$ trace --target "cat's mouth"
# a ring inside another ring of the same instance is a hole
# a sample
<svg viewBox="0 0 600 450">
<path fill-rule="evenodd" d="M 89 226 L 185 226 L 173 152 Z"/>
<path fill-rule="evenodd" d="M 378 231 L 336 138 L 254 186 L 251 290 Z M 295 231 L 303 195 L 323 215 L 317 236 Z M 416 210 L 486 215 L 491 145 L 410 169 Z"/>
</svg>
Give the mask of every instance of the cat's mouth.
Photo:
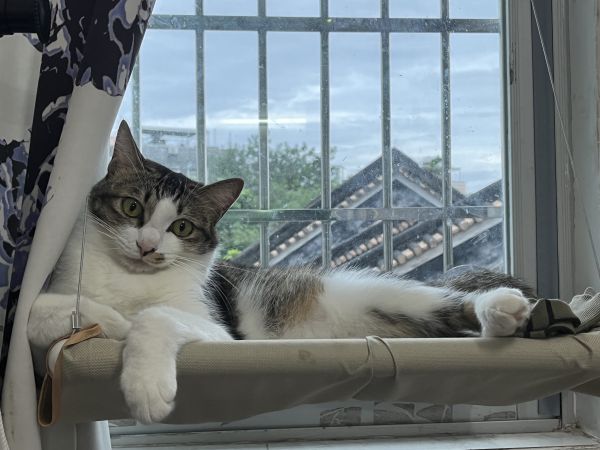
<svg viewBox="0 0 600 450">
<path fill-rule="evenodd" d="M 154 253 L 144 256 L 135 256 L 126 255 L 126 257 L 122 259 L 123 263 L 130 271 L 137 272 L 152 272 L 163 269 L 169 266 L 170 263 L 164 255 L 160 253 Z"/>
</svg>

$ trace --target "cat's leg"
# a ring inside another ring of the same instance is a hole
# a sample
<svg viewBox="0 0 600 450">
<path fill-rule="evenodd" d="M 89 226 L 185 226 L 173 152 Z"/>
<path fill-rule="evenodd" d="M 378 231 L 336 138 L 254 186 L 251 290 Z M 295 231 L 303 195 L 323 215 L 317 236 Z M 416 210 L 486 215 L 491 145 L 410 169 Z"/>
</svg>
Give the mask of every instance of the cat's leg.
<svg viewBox="0 0 600 450">
<path fill-rule="evenodd" d="M 196 341 L 215 341 L 232 340 L 232 338 L 222 326 L 202 316 L 171 307 L 157 306 L 142 311 L 134 319 L 123 353 L 123 371 L 121 377 L 121 387 L 127 403 L 134 418 L 144 423 L 161 422 L 172 410 L 177 389 L 176 370 L 176 360 L 179 349 L 186 343 Z"/>
<path fill-rule="evenodd" d="M 75 308 L 76 296 L 67 294 L 43 293 L 38 296 L 31 309 L 28 324 L 28 337 L 31 344 L 41 349 L 45 349 L 55 340 L 61 337 L 66 336 L 72 332 L 71 313 Z M 108 306 L 93 301 L 86 297 L 80 296 L 81 326 L 86 327 L 96 323 L 100 325 L 105 335 L 109 338 L 120 340 L 124 339 L 130 329 L 130 323 L 119 312 Z"/>
<path fill-rule="evenodd" d="M 332 329 L 336 337 L 349 337 L 344 328 L 353 327 L 352 333 L 370 333 L 394 337 L 436 337 L 465 336 L 481 330 L 484 336 L 511 336 L 528 320 L 531 307 L 529 302 L 518 289 L 498 288 L 482 292 L 464 292 L 425 284 L 388 275 L 373 275 L 364 271 L 342 271 L 328 274 L 323 279 L 323 288 L 317 302 L 325 309 L 327 332 Z M 336 332 L 336 324 L 343 324 Z"/>
</svg>

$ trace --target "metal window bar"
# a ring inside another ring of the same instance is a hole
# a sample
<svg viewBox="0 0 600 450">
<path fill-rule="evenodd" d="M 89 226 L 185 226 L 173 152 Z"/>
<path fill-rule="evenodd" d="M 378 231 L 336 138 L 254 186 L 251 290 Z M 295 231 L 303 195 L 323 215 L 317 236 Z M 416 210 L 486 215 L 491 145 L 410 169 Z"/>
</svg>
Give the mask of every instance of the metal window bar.
<svg viewBox="0 0 600 450">
<path fill-rule="evenodd" d="M 450 96 L 450 33 L 501 33 L 500 20 L 490 19 L 450 19 L 448 0 L 440 0 L 441 17 L 433 19 L 389 18 L 389 0 L 380 0 L 381 15 L 377 18 L 359 18 L 329 17 L 328 0 L 320 0 L 320 17 L 275 17 L 266 15 L 266 0 L 257 0 L 258 12 L 257 16 L 208 16 L 203 14 L 203 0 L 196 0 L 196 15 L 156 15 L 150 18 L 150 29 L 175 30 L 194 30 L 196 34 L 197 76 L 197 115 L 196 130 L 199 180 L 207 181 L 206 127 L 204 107 L 204 31 L 256 31 L 258 36 L 259 122 L 259 210 L 232 210 L 223 219 L 257 223 L 260 227 L 260 263 L 264 266 L 268 265 L 270 253 L 268 227 L 271 222 L 290 221 L 321 221 L 322 245 L 321 254 L 324 267 L 328 267 L 331 260 L 331 221 L 358 220 L 381 220 L 383 224 L 384 269 L 391 270 L 393 261 L 392 222 L 398 220 L 442 220 L 444 235 L 444 271 L 453 266 L 452 220 L 466 217 L 489 218 L 503 218 L 503 207 L 484 206 L 470 207 L 453 206 L 452 202 Z M 321 138 L 321 209 L 271 210 L 269 198 L 268 99 L 267 82 L 267 35 L 268 31 L 320 32 Z M 329 36 L 330 32 L 375 32 L 381 34 L 381 106 L 383 193 L 383 208 L 342 209 L 332 208 L 331 199 L 330 144 Z M 390 33 L 439 33 L 441 41 L 442 95 L 442 207 L 393 207 L 392 183 L 393 175 L 391 140 L 390 82 Z M 141 137 L 139 94 L 140 88 L 138 65 L 133 73 L 133 127 L 137 137 Z"/>
<path fill-rule="evenodd" d="M 448 209 L 452 204 L 452 185 L 451 162 L 451 135 L 450 60 L 450 34 L 445 26 L 441 32 L 441 75 L 442 84 L 441 88 L 442 96 L 442 131 L 442 201 L 444 210 L 443 225 L 444 248 L 443 255 L 443 266 L 444 272 L 453 266 L 452 220 L 447 214 Z M 446 23 L 449 21 L 449 4 L 448 0 L 440 0 L 442 20 Z"/>
<path fill-rule="evenodd" d="M 258 69 L 259 91 L 259 203 L 259 207 L 263 210 L 268 210 L 270 206 L 269 191 L 269 159 L 268 136 L 268 102 L 267 79 L 267 31 L 263 29 L 258 30 Z M 270 254 L 269 250 L 270 242 L 269 243 L 268 223 L 260 223 L 260 264 L 264 267 L 268 266 L 269 258 Z M 258 12 L 259 18 L 266 18 L 266 0 L 258 0 Z"/>
<path fill-rule="evenodd" d="M 391 101 L 390 92 L 390 40 L 389 31 L 381 31 L 381 104 L 382 112 L 381 116 L 382 138 L 382 175 L 383 197 L 383 207 L 386 209 L 392 209 L 393 194 L 392 190 L 393 186 L 392 147 L 391 149 L 391 109 L 390 105 Z M 392 223 L 390 220 L 383 220 L 383 243 L 384 271 L 392 271 L 393 256 Z M 380 8 L 382 20 L 389 20 L 389 0 L 381 0 Z"/>
<path fill-rule="evenodd" d="M 197 179 L 204 183 L 208 183 L 207 162 L 206 139 L 205 106 L 204 73 L 204 30 L 199 26 L 195 28 L 196 46 L 196 94 L 197 98 L 196 105 L 196 134 L 197 156 Z M 196 14 L 199 18 L 203 16 L 203 0 L 196 0 Z"/>
<path fill-rule="evenodd" d="M 329 81 L 329 36 L 328 31 L 324 30 L 320 32 L 320 43 L 321 47 L 320 62 L 320 73 L 321 143 L 321 208 L 325 210 L 331 210 L 331 178 L 330 155 L 330 99 L 329 94 L 330 90 Z M 322 221 L 322 243 L 321 247 L 322 265 L 326 270 L 330 265 L 332 249 L 331 248 L 331 220 Z M 320 0 L 320 14 L 322 22 L 327 22 L 329 14 L 328 7 L 329 0 Z"/>
</svg>

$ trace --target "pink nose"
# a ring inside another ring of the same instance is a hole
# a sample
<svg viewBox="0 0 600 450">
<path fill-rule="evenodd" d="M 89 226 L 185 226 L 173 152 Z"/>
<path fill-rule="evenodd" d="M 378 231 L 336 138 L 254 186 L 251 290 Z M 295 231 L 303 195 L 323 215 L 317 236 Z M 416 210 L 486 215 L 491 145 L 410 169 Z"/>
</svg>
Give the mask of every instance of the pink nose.
<svg viewBox="0 0 600 450">
<path fill-rule="evenodd" d="M 160 240 L 160 235 L 156 229 L 150 228 L 141 228 L 136 244 L 140 252 L 140 255 L 143 257 L 156 251 Z"/>
<path fill-rule="evenodd" d="M 136 244 L 139 250 L 142 257 L 147 255 L 156 251 L 156 249 L 153 244 L 143 240 L 141 242 L 136 240 Z"/>
</svg>

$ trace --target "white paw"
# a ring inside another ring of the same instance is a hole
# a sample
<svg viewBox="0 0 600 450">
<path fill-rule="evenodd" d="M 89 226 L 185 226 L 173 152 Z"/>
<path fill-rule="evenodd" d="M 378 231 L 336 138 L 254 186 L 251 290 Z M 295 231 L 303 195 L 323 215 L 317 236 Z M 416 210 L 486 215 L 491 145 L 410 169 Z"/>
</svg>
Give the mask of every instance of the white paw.
<svg viewBox="0 0 600 450">
<path fill-rule="evenodd" d="M 133 418 L 145 424 L 160 422 L 170 414 L 174 407 L 174 402 L 177 389 L 176 372 L 174 367 L 170 369 L 169 364 L 150 367 L 146 364 L 134 364 L 125 364 L 121 379 L 121 387 Z"/>
<path fill-rule="evenodd" d="M 495 337 L 514 335 L 529 319 L 531 310 L 531 305 L 529 302 L 518 289 L 506 288 L 502 287 L 482 294 L 476 304 L 476 313 L 482 328 L 482 336 Z"/>
</svg>

